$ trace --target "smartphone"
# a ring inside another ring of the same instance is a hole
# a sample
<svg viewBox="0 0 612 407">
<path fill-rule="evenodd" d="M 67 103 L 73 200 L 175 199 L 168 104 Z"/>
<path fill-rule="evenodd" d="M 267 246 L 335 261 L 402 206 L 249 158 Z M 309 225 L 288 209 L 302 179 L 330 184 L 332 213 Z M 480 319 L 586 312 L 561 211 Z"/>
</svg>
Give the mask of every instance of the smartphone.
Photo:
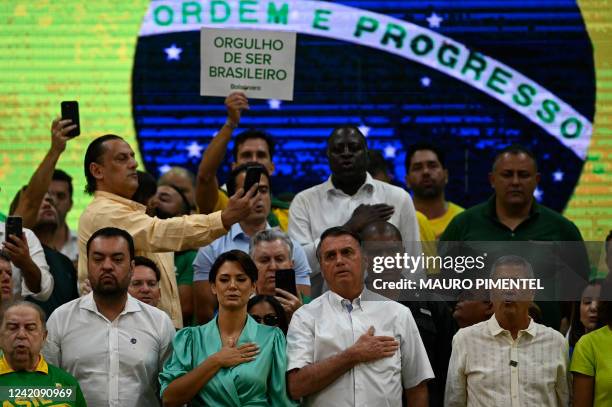
<svg viewBox="0 0 612 407">
<path fill-rule="evenodd" d="M 14 235 L 22 238 L 23 234 L 22 221 L 22 217 L 18 216 L 8 216 L 5 225 L 5 241 L 12 241 L 9 239 L 9 235 Z"/>
<path fill-rule="evenodd" d="M 62 119 L 71 119 L 72 123 L 78 126 L 67 134 L 68 137 L 75 137 L 80 135 L 80 124 L 78 102 L 76 101 L 61 101 L 61 113 Z"/>
<path fill-rule="evenodd" d="M 246 174 L 243 188 L 245 193 L 246 194 L 250 189 L 253 185 L 259 182 L 263 173 L 263 168 L 256 166 L 249 166 L 246 170 Z"/>
<path fill-rule="evenodd" d="M 281 269 L 276 271 L 275 276 L 275 282 L 276 288 L 279 288 L 289 292 L 298 297 L 297 291 L 295 275 L 295 269 Z"/>
</svg>

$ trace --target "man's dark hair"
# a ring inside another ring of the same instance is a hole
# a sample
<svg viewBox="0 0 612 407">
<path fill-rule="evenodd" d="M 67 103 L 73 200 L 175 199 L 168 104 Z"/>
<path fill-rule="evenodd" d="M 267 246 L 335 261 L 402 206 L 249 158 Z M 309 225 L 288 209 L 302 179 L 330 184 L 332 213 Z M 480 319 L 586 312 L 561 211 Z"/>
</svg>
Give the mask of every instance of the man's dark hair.
<svg viewBox="0 0 612 407">
<path fill-rule="evenodd" d="M 605 240 L 605 244 L 606 250 L 607 251 L 612 241 L 612 229 L 607 236 Z"/>
<path fill-rule="evenodd" d="M 260 303 L 267 302 L 273 309 L 278 318 L 278 326 L 285 335 L 286 336 L 288 329 L 288 325 L 287 316 L 285 312 L 283 307 L 277 299 L 272 296 L 268 295 L 257 295 L 250 298 L 247 305 L 247 312 L 249 312 L 252 307 Z"/>
<path fill-rule="evenodd" d="M 47 318 L 45 311 L 38 305 L 32 302 L 23 300 L 19 300 L 11 303 L 8 306 L 3 312 L 0 321 L 0 327 L 4 326 L 4 319 L 7 312 L 12 308 L 20 306 L 25 306 L 35 310 L 40 318 L 41 323 L 43 331 L 47 332 L 46 323 Z"/>
<path fill-rule="evenodd" d="M 321 260 L 320 254 L 321 255 L 320 251 L 322 246 L 323 241 L 327 238 L 332 237 L 338 237 L 346 235 L 353 237 L 361 247 L 361 238 L 358 234 L 340 226 L 337 226 L 326 229 L 321 235 L 320 240 L 317 246 L 316 251 L 317 260 Z"/>
<path fill-rule="evenodd" d="M 85 192 L 91 195 L 96 191 L 96 180 L 91 173 L 89 168 L 91 163 L 96 163 L 100 164 L 100 158 L 102 157 L 106 150 L 103 144 L 107 141 L 112 140 L 124 140 L 120 137 L 112 134 L 108 134 L 97 138 L 90 143 L 85 154 L 84 165 L 84 171 L 87 183 L 85 188 Z"/>
<path fill-rule="evenodd" d="M 135 256 L 134 258 L 135 266 L 143 266 L 149 268 L 154 271 L 155 277 L 156 275 L 156 279 L 159 283 L 161 277 L 161 273 L 156 263 L 152 260 L 146 257 L 142 256 Z"/>
<path fill-rule="evenodd" d="M 24 185 L 17 191 L 11 202 L 9 206 L 9 216 L 13 215 L 17 209 L 21 198 L 21 194 L 26 190 L 28 186 Z"/>
<path fill-rule="evenodd" d="M 348 132 L 357 134 L 361 139 L 367 151 L 367 142 L 365 137 L 358 127 L 353 125 L 342 125 L 334 128 L 330 134 L 327 140 L 327 148 L 331 140 L 336 136 L 341 133 Z"/>
<path fill-rule="evenodd" d="M 249 129 L 242 132 L 235 137 L 232 152 L 234 158 L 234 162 L 238 162 L 238 150 L 240 146 L 250 139 L 263 139 L 266 143 L 268 147 L 268 151 L 271 159 L 273 158 L 274 154 L 274 150 L 275 146 L 271 136 L 264 131 L 256 129 Z"/>
<path fill-rule="evenodd" d="M 135 248 L 133 239 L 131 235 L 125 230 L 113 227 L 104 227 L 94 232 L 88 240 L 86 246 L 86 252 L 89 256 L 90 245 L 93 240 L 99 237 L 107 238 L 116 237 L 121 237 L 127 241 L 129 249 L 130 260 L 133 260 L 135 256 Z"/>
<path fill-rule="evenodd" d="M 492 168 L 494 170 L 498 160 L 505 154 L 515 155 L 524 154 L 531 158 L 534 163 L 536 172 L 538 171 L 538 166 L 536 158 L 534 154 L 531 150 L 524 146 L 517 144 L 513 144 L 506 147 L 499 151 L 494 158 Z"/>
<path fill-rule="evenodd" d="M 392 166 L 384 157 L 380 150 L 372 149 L 368 151 L 368 167 L 367 171 L 373 176 L 379 172 L 384 172 L 385 174 L 389 174 L 393 172 Z"/>
<path fill-rule="evenodd" d="M 380 221 L 374 221 L 369 223 L 364 226 L 360 233 L 361 240 L 362 238 L 365 244 L 369 241 L 374 241 L 372 237 L 385 236 L 391 236 L 399 242 L 402 242 L 403 240 L 400 230 L 394 225 L 387 221 L 378 220 Z"/>
<path fill-rule="evenodd" d="M 214 284 L 219 270 L 224 263 L 229 262 L 237 263 L 253 283 L 257 282 L 258 274 L 257 267 L 249 255 L 242 251 L 234 249 L 219 255 L 211 267 L 209 275 L 209 282 Z"/>
<path fill-rule="evenodd" d="M 421 151 L 425 150 L 432 151 L 436 156 L 443 169 L 446 169 L 446 160 L 444 152 L 439 148 L 433 144 L 428 142 L 421 142 L 413 144 L 409 147 L 406 155 L 405 162 L 405 169 L 408 174 L 411 162 L 414 155 L 417 151 Z"/>
<path fill-rule="evenodd" d="M 73 190 L 72 177 L 64 171 L 60 169 L 55 169 L 52 176 L 52 181 L 62 181 L 67 183 L 68 185 L 69 195 L 72 200 L 73 193 Z"/>
<path fill-rule="evenodd" d="M 0 260 L 3 260 L 9 263 L 11 263 L 11 261 L 7 254 L 4 253 L 4 251 L 0 251 Z"/>
<path fill-rule="evenodd" d="M 268 179 L 269 185 L 271 182 L 269 174 L 264 165 L 254 162 L 249 162 L 241 165 L 232 170 L 227 180 L 226 186 L 227 188 L 227 192 L 230 197 L 234 195 L 237 189 L 236 186 L 236 179 L 242 172 L 246 172 L 248 167 L 259 167 L 262 171 L 262 175 Z M 244 191 L 245 193 L 248 191 Z"/>
<path fill-rule="evenodd" d="M 141 204 L 146 205 L 150 198 L 151 198 L 155 195 L 157 188 L 157 183 L 156 179 L 152 175 L 147 172 L 137 170 L 138 183 L 138 187 L 136 191 L 132 197 L 132 200 Z"/>
<path fill-rule="evenodd" d="M 608 325 L 612 330 L 612 275 L 608 275 L 604 281 L 602 285 L 599 304 L 598 313 L 598 317 L 603 326 Z"/>
</svg>

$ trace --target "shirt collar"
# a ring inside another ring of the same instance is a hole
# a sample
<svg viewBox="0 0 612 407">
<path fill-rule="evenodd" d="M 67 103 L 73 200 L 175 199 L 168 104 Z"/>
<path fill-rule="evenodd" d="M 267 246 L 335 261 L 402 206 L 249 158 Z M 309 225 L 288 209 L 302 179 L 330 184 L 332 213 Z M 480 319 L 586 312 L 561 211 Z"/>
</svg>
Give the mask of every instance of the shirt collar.
<svg viewBox="0 0 612 407">
<path fill-rule="evenodd" d="M 361 185 L 357 192 L 357 193 L 363 189 L 369 190 L 370 192 L 375 190 L 375 181 L 367 171 L 366 173 L 366 178 L 364 184 Z M 344 194 L 344 192 L 336 188 L 333 184 L 332 180 L 332 176 L 330 175 L 327 180 L 323 184 L 323 190 L 328 193 L 333 192 L 337 193 Z"/>
<path fill-rule="evenodd" d="M 102 315 L 98 310 L 97 306 L 93 298 L 93 292 L 90 293 L 82 297 L 79 306 L 81 309 L 85 309 L 98 314 Z M 127 296 L 127 301 L 123 311 L 120 314 L 120 316 L 129 313 L 138 312 L 142 310 L 142 307 L 138 300 L 137 300 L 129 294 Z"/>
<path fill-rule="evenodd" d="M 39 372 L 48 375 L 48 365 L 41 353 L 39 356 L 39 360 L 35 368 L 34 372 L 29 373 Z M 0 375 L 16 372 L 9 364 L 4 355 L 0 359 Z"/>
<path fill-rule="evenodd" d="M 496 211 L 496 196 L 494 193 L 486 202 L 485 208 L 485 212 L 488 216 L 497 220 L 498 218 Z M 535 215 L 539 214 L 541 212 L 540 205 L 533 199 L 528 218 L 530 218 Z"/>
<path fill-rule="evenodd" d="M 250 240 L 250 237 L 246 235 L 246 234 L 243 230 L 238 222 L 232 225 L 229 232 L 229 237 L 231 241 L 234 241 L 242 237 L 247 238 L 245 239 Z M 271 228 L 271 227 L 267 222 L 266 225 L 266 230 Z"/>
<path fill-rule="evenodd" d="M 109 192 L 103 191 L 95 191 L 94 195 L 94 199 L 108 199 L 127 206 L 131 207 L 132 209 L 144 212 L 146 210 L 146 206 L 134 201 Z"/>
<path fill-rule="evenodd" d="M 503 332 L 510 332 L 500 326 L 494 313 L 487 322 L 487 326 L 492 336 L 497 336 Z M 537 333 L 537 326 L 531 317 L 527 329 L 521 330 L 518 332 L 524 332 L 528 334 L 533 337 L 535 337 Z"/>
<path fill-rule="evenodd" d="M 358 308 L 363 310 L 363 304 L 362 297 L 364 294 L 365 290 L 361 292 L 359 296 L 352 301 L 352 302 L 344 298 L 338 294 L 330 290 L 329 293 L 329 298 L 330 302 L 335 309 L 340 309 L 347 312 L 347 305 L 350 304 L 353 306 L 353 310 Z"/>
</svg>

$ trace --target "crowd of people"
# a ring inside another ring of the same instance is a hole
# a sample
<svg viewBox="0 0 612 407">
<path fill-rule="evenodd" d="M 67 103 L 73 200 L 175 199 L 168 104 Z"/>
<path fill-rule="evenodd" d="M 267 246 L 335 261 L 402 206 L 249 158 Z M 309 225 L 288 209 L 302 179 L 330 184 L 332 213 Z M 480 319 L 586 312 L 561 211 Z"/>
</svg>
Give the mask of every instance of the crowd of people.
<svg viewBox="0 0 612 407">
<path fill-rule="evenodd" d="M 541 406 L 612 406 L 612 278 L 592 275 L 586 250 L 567 255 L 568 268 L 547 271 L 554 281 L 568 280 L 582 282 L 578 301 L 540 301 L 534 290 L 464 289 L 452 298 L 424 290 L 377 289 L 373 284 L 375 256 L 437 254 L 450 242 L 583 242 L 578 227 L 560 214 L 536 202 L 533 193 L 540 179 L 536 158 L 528 149 L 514 144 L 501 150 L 492 163 L 489 178 L 493 193 L 487 201 L 467 209 L 445 199 L 445 188 L 450 178 L 441 147 L 426 143 L 413 144 L 406 153 L 406 183 L 412 193 L 390 183 L 389 167 L 371 150 L 357 126 L 341 126 L 331 131 L 326 150 L 331 174 L 327 180 L 285 201 L 272 195 L 275 144 L 271 135 L 253 128 L 234 135 L 250 105 L 244 94 L 237 92 L 226 97 L 227 120 L 206 148 L 196 175 L 177 166 L 158 179 L 139 170 L 133 149 L 123 138 L 109 133 L 90 142 L 84 158 L 85 189 L 93 198 L 80 216 L 77 232 L 65 223 L 74 192 L 71 176 L 55 167 L 68 143 L 79 143 L 66 135 L 76 127 L 69 120 L 55 119 L 51 127 L 51 147 L 28 182 L 16 195 L 7 213 L 22 218 L 23 234 L 7 234 L 6 223 L 0 222 L 0 289 L 2 309 L 0 328 L 0 388 L 68 389 L 71 395 L 58 404 L 56 396 L 1 393 L 3 405 L 64 405 L 104 407 L 177 406 Z M 486 272 L 490 280 L 531 280 L 540 272 L 527 254 L 511 253 L 492 259 Z M 450 270 L 437 267 L 412 270 L 412 279 L 443 279 Z M 232 170 L 222 186 L 216 176 L 232 140 Z M 379 274 L 386 283 L 398 283 L 406 277 L 406 269 L 394 266 Z M 612 231 L 604 243 L 608 268 L 612 270 Z M 290 273 L 290 286 L 280 285 L 280 273 Z M 251 172 L 259 177 L 251 187 L 247 182 Z"/>
</svg>

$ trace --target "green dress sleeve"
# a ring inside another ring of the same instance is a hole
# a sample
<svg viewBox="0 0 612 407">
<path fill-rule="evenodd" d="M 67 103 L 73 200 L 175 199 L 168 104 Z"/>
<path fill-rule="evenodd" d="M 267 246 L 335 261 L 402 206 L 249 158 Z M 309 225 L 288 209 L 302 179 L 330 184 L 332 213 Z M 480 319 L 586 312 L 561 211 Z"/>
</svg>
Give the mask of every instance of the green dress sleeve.
<svg viewBox="0 0 612 407">
<path fill-rule="evenodd" d="M 193 338 L 192 328 L 190 326 L 179 331 L 176 335 L 173 341 L 173 351 L 171 355 L 165 363 L 162 371 L 159 375 L 160 391 L 160 397 L 162 397 L 165 390 L 171 382 L 177 378 L 182 376 L 193 369 L 193 354 L 192 350 Z"/>
<path fill-rule="evenodd" d="M 270 373 L 268 379 L 268 395 L 271 406 L 277 406 L 281 407 L 286 406 L 298 406 L 298 403 L 295 402 L 289 397 L 286 384 L 286 370 L 287 366 L 286 345 L 286 340 L 281 330 L 277 328 L 274 332 L 273 341 L 273 350 L 270 356 L 272 359 L 271 364 L 272 362 Z"/>
</svg>

